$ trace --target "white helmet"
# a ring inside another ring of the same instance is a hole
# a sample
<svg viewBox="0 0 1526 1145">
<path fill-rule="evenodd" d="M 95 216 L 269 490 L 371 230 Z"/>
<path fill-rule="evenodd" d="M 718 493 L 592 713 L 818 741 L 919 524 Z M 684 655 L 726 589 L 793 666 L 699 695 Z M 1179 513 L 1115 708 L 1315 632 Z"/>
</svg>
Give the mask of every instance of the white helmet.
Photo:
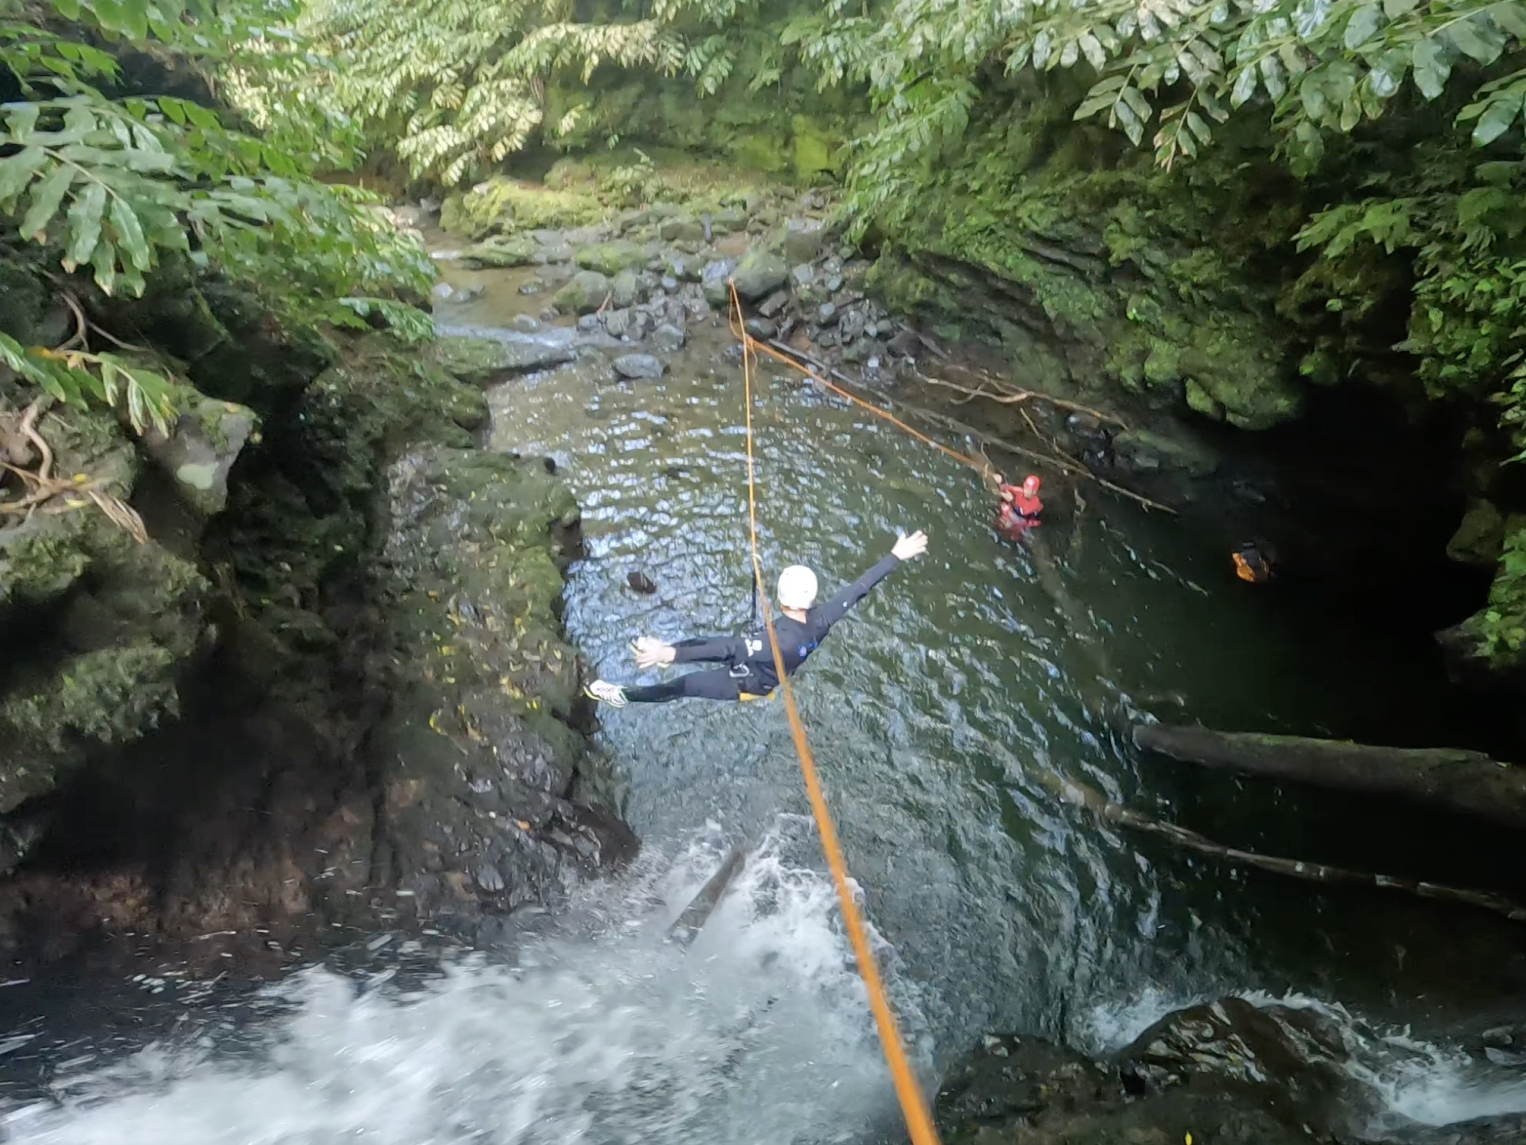
<svg viewBox="0 0 1526 1145">
<path fill-rule="evenodd" d="M 777 590 L 777 597 L 779 605 L 784 608 L 808 610 L 816 599 L 818 588 L 817 579 L 813 571 L 804 566 L 796 565 L 785 568 L 780 575 Z"/>
</svg>

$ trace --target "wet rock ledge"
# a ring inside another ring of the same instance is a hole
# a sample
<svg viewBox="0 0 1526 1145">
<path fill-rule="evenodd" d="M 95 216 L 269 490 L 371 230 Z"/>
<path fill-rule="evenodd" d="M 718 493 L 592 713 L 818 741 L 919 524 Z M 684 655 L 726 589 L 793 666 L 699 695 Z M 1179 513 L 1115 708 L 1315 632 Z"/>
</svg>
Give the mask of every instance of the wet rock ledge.
<svg viewBox="0 0 1526 1145">
<path fill-rule="evenodd" d="M 349 929 L 410 920 L 464 932 L 554 903 L 575 883 L 629 857 L 637 841 L 616 817 L 577 798 L 588 765 L 576 659 L 560 628 L 562 573 L 580 549 L 578 507 L 543 459 L 491 455 L 475 445 L 488 414 L 482 390 L 522 368 L 508 347 L 449 338 L 419 350 L 377 333 L 251 389 L 246 368 L 204 370 L 170 439 L 136 443 L 109 414 L 49 411 L 40 422 L 64 472 L 89 473 L 140 512 L 150 539 L 140 545 L 93 507 L 0 522 L 0 879 L 0 953 L 26 965 L 78 951 L 89 938 L 193 943 L 203 957 L 296 958 Z M 15 419 L 34 395 L 0 378 L 0 409 Z"/>
<path fill-rule="evenodd" d="M 990 1036 L 951 1072 L 937 1098 L 935 1113 L 945 1145 L 1296 1145 L 1364 1145 L 1383 1141 L 1412 1145 L 1503 1145 L 1526 1140 L 1526 1115 L 1510 1114 L 1439 1126 L 1419 1124 L 1393 1111 L 1360 1076 L 1404 1076 L 1406 1064 L 1415 1066 L 1414 1077 L 1437 1067 L 1421 1050 L 1386 1040 L 1344 1015 L 1309 1006 L 1259 1005 L 1231 997 L 1167 1014 L 1116 1055 L 1098 1060 L 1034 1037 Z M 1501 1029 L 1483 1033 L 1469 1049 L 1481 1071 L 1500 1061 L 1518 1061 L 1519 1030 Z M 1511 1079 L 1496 1072 L 1495 1084 L 1512 1084 Z"/>
</svg>

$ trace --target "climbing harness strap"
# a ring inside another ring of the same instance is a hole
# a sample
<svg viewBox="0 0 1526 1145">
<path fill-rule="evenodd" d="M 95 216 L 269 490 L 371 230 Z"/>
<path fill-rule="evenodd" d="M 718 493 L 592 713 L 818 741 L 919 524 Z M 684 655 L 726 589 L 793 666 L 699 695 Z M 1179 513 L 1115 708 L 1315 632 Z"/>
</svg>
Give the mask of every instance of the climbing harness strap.
<svg viewBox="0 0 1526 1145">
<path fill-rule="evenodd" d="M 778 690 L 783 702 L 812 812 L 839 902 L 858 971 L 862 977 L 886 1061 L 913 1145 L 939 1145 L 938 1136 L 908 1059 L 851 887 L 837 834 L 821 788 L 815 764 L 792 693 L 766 594 L 759 592 L 758 598 L 779 681 Z M 762 568 L 758 543 L 752 413 L 752 384 L 751 363 L 757 344 L 742 326 L 739 300 L 733 282 L 729 289 L 736 330 L 742 338 L 748 495 L 749 541 L 755 586 L 762 583 Z"/>
</svg>

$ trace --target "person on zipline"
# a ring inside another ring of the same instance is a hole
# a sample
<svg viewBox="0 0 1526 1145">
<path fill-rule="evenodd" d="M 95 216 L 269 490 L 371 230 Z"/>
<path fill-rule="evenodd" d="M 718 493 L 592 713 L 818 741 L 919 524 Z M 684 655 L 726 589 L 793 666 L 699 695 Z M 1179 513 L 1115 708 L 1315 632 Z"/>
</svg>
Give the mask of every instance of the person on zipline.
<svg viewBox="0 0 1526 1145">
<path fill-rule="evenodd" d="M 728 667 L 684 675 L 664 683 L 648 686 L 624 686 L 597 679 L 584 689 L 589 697 L 619 708 L 628 702 L 659 703 L 684 698 L 736 701 L 767 697 L 780 683 L 766 631 L 761 627 L 749 637 L 707 637 L 667 644 L 650 637 L 639 638 L 634 645 L 638 667 L 647 668 L 678 663 L 721 662 Z M 778 580 L 777 599 L 781 615 L 773 624 L 786 674 L 792 676 L 844 615 L 903 562 L 925 553 L 928 542 L 923 531 L 899 536 L 890 553 L 825 603 L 814 607 L 818 587 L 816 575 L 807 567 L 797 565 L 784 569 Z"/>
</svg>

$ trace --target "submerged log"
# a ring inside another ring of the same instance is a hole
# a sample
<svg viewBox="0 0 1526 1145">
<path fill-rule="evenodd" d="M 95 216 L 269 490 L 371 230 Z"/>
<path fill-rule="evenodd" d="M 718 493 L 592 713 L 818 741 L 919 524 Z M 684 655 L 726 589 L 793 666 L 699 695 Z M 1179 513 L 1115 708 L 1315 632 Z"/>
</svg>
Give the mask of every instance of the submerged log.
<svg viewBox="0 0 1526 1145">
<path fill-rule="evenodd" d="M 1526 768 L 1511 767 L 1478 752 L 1455 749 L 1400 749 L 1302 737 L 1221 732 L 1206 728 L 1135 725 L 1132 738 L 1137 747 L 1182 761 L 1263 777 L 1402 798 L 1486 820 L 1519 830 L 1526 830 Z"/>
<path fill-rule="evenodd" d="M 1223 845 L 1194 831 L 1153 818 L 1124 805 L 1110 801 L 1095 788 L 1053 773 L 1040 771 L 1036 779 L 1064 802 L 1086 809 L 1100 819 L 1166 839 L 1176 845 L 1235 864 L 1327 885 L 1351 885 L 1402 891 L 1415 896 L 1488 910 L 1515 922 L 1526 922 L 1526 907 L 1500 894 L 1338 867 L 1283 857 L 1266 855 Z"/>
<path fill-rule="evenodd" d="M 668 930 L 668 938 L 686 946 L 698 935 L 724 896 L 732 881 L 742 868 L 745 860 L 745 851 L 741 846 L 732 850 L 723 864 L 694 897 Z"/>
</svg>

